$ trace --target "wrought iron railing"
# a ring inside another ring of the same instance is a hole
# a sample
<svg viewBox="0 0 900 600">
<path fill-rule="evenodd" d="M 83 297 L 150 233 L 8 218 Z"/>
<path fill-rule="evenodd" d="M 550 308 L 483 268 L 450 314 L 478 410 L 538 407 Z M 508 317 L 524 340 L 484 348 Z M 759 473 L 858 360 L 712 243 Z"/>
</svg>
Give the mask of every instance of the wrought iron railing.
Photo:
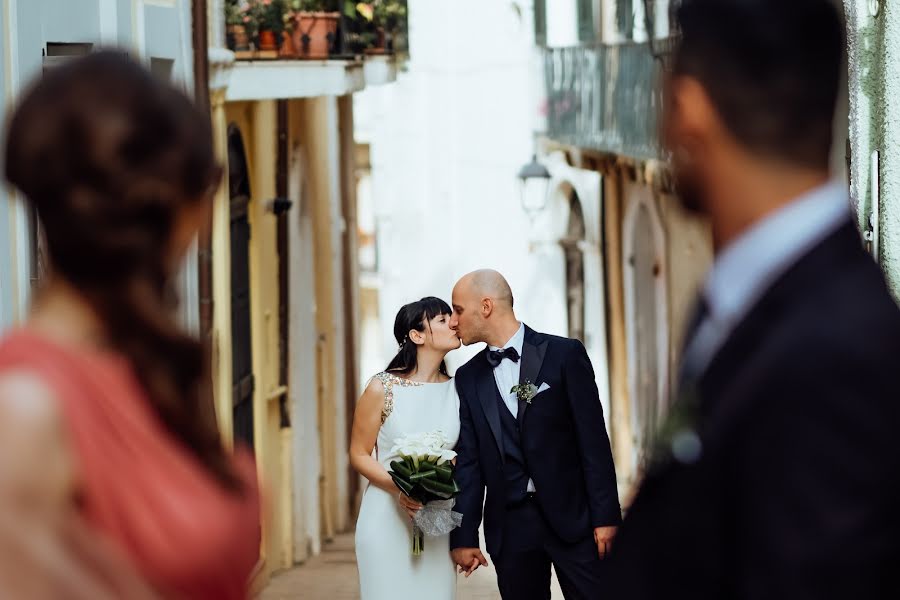
<svg viewBox="0 0 900 600">
<path fill-rule="evenodd" d="M 665 159 L 658 137 L 658 117 L 662 104 L 662 76 L 673 45 L 672 40 L 654 40 L 655 57 L 648 43 L 629 43 L 544 49 L 544 67 L 547 102 L 547 135 L 552 139 L 565 144 L 642 159 Z"/>
</svg>

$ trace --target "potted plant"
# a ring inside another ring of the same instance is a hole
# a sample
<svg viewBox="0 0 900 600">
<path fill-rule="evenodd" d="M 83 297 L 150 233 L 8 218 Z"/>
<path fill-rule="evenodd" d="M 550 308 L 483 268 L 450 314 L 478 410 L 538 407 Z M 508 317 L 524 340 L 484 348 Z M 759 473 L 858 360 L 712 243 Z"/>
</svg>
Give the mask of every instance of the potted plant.
<svg viewBox="0 0 900 600">
<path fill-rule="evenodd" d="M 398 0 L 372 0 L 368 2 L 361 2 L 353 7 L 357 20 L 365 24 L 365 29 L 368 33 L 370 42 L 365 50 L 366 54 L 383 54 L 393 50 L 393 42 L 402 31 L 404 21 L 406 17 L 406 5 Z"/>
<path fill-rule="evenodd" d="M 250 50 L 250 44 L 251 30 L 255 29 L 251 10 L 253 5 L 247 0 L 227 0 L 225 8 L 226 14 L 226 43 L 228 48 L 236 52 L 245 52 Z"/>
<path fill-rule="evenodd" d="M 405 3 L 398 0 L 374 0 L 373 4 L 374 12 L 374 19 L 376 26 L 376 30 L 380 32 L 380 38 L 386 51 L 391 52 L 398 50 L 397 43 L 403 32 L 405 23 L 407 16 L 407 11 Z"/>
<path fill-rule="evenodd" d="M 340 14 L 336 9 L 337 0 L 287 0 L 287 10 L 284 15 L 284 23 L 290 39 L 285 41 L 282 47 L 282 55 L 286 55 L 312 59 L 323 59 L 329 56 L 335 40 Z"/>
<path fill-rule="evenodd" d="M 279 47 L 279 39 L 284 29 L 284 23 L 283 16 L 286 11 L 286 0 L 255 0 L 253 10 L 258 24 L 257 49 L 263 52 L 276 52 Z"/>
</svg>

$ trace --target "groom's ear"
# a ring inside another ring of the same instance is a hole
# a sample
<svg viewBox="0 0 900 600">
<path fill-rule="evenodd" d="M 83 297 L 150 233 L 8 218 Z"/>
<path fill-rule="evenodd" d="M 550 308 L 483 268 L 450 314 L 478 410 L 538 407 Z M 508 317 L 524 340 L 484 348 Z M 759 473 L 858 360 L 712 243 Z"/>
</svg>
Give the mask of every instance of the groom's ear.
<svg viewBox="0 0 900 600">
<path fill-rule="evenodd" d="M 490 298 L 483 298 L 481 304 L 482 318 L 488 318 L 493 311 L 494 307 L 494 301 Z"/>
</svg>

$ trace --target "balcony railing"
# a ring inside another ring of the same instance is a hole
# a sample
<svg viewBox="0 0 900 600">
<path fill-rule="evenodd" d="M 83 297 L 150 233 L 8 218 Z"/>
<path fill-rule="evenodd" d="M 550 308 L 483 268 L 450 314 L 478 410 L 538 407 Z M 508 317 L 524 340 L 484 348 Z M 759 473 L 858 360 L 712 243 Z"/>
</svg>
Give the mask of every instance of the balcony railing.
<svg viewBox="0 0 900 600">
<path fill-rule="evenodd" d="M 665 159 L 658 137 L 658 116 L 662 103 L 661 81 L 665 62 L 673 45 L 672 40 L 656 40 L 653 45 L 657 53 L 663 52 L 662 57 L 655 57 L 648 43 L 631 43 L 544 49 L 544 66 L 547 101 L 547 133 L 551 139 L 569 145 L 641 159 Z"/>
<path fill-rule="evenodd" d="M 406 57 L 408 53 L 408 0 L 365 0 L 359 3 L 326 0 L 306 4 L 317 8 L 306 12 L 291 9 L 291 3 L 287 0 L 267 2 L 260 0 L 225 0 L 226 39 L 228 48 L 235 52 L 237 60 L 292 59 L 352 59 L 364 55 L 385 55 Z"/>
</svg>

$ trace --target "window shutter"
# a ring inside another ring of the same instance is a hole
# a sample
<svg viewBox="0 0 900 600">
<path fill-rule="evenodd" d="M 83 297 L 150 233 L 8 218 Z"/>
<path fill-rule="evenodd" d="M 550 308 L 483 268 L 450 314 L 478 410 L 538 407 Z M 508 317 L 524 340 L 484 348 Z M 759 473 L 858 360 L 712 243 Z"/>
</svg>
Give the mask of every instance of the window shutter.
<svg viewBox="0 0 900 600">
<path fill-rule="evenodd" d="M 634 13 L 633 0 L 616 0 L 616 17 L 618 30 L 626 39 L 630 40 L 634 38 Z"/>
<path fill-rule="evenodd" d="M 546 0 L 534 0 L 534 17 L 535 39 L 535 44 L 538 46 L 546 46 L 547 40 Z"/>
<path fill-rule="evenodd" d="M 596 29 L 595 10 L 599 10 L 599 4 L 600 0 L 577 0 L 577 20 L 578 38 L 581 43 L 593 43 L 596 39 Z"/>
</svg>

